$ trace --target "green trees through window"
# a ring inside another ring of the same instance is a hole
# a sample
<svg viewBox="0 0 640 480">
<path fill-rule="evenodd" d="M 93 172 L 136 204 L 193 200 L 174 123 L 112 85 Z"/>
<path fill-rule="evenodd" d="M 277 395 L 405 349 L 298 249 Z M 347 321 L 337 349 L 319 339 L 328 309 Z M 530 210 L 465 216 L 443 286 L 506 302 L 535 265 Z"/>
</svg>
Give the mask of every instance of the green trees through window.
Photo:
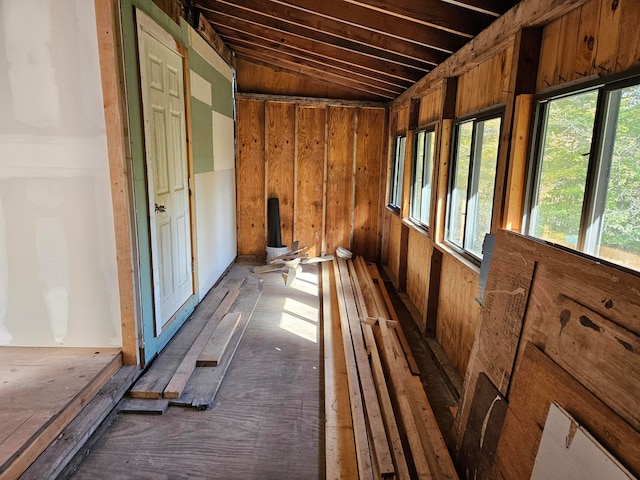
<svg viewBox="0 0 640 480">
<path fill-rule="evenodd" d="M 447 241 L 466 252 L 477 260 L 482 260 L 482 245 L 486 234 L 490 232 L 492 218 L 496 171 L 501 123 L 501 116 L 492 116 L 487 118 L 469 120 L 456 124 L 456 141 L 452 166 L 448 206 Z"/>
<path fill-rule="evenodd" d="M 640 270 L 640 86 L 612 84 L 566 96 L 550 99 L 540 103 L 536 167 L 532 180 L 529 222 L 525 233 Z"/>
</svg>

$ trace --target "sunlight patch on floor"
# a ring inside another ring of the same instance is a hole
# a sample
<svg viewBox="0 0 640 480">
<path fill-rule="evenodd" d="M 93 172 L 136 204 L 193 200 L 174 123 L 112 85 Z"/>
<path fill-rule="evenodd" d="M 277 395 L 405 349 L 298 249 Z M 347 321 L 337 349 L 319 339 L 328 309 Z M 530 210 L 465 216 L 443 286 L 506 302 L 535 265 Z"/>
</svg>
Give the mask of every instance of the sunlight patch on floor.
<svg viewBox="0 0 640 480">
<path fill-rule="evenodd" d="M 291 298 L 286 298 L 284 304 L 283 312 L 281 316 L 279 325 L 282 329 L 301 337 L 314 343 L 318 343 L 318 321 L 319 309 L 315 307 Z"/>
</svg>

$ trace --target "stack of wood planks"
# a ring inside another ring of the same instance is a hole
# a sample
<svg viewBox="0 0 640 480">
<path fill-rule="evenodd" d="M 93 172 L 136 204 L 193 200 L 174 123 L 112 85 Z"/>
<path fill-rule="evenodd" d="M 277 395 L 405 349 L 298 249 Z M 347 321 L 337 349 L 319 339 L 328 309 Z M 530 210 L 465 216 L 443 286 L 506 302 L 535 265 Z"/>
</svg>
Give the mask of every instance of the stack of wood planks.
<svg viewBox="0 0 640 480">
<path fill-rule="evenodd" d="M 210 293 L 196 310 L 189 321 L 133 387 L 130 392 L 131 399 L 121 405 L 120 409 L 121 413 L 139 413 L 162 414 L 169 405 L 186 406 L 201 410 L 209 408 L 212 404 L 235 351 L 260 296 L 262 284 L 260 280 L 254 277 L 249 277 L 231 281 L 226 279 Z"/>
<path fill-rule="evenodd" d="M 419 372 L 403 333 L 387 291 L 375 265 L 366 263 L 360 256 L 355 261 L 340 259 L 322 265 L 325 390 L 326 479 L 352 478 L 367 479 L 454 479 L 458 477 L 420 380 Z"/>
</svg>

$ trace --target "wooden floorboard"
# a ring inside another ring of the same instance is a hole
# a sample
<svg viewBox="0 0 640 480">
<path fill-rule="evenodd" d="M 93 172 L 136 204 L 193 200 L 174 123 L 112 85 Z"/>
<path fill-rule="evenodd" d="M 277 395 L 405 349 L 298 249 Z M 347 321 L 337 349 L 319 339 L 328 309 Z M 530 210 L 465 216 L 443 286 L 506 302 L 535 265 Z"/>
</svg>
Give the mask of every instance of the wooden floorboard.
<svg viewBox="0 0 640 480">
<path fill-rule="evenodd" d="M 73 348 L 53 348 L 1 347 L 0 353 L 0 433 L 0 479 L 17 478 L 59 434 L 83 407 L 122 365 L 120 349 Z"/>
<path fill-rule="evenodd" d="M 306 266 L 291 287 L 285 287 L 282 275 L 277 272 L 264 274 L 264 288 L 211 408 L 203 411 L 170 406 L 163 416 L 119 415 L 77 470 L 73 479 L 130 479 L 135 471 L 137 478 L 276 479 L 324 479 L 324 459 L 321 446 L 322 430 L 320 355 L 318 344 L 319 304 L 317 265 Z M 252 265 L 235 264 L 229 275 L 239 278 L 251 275 Z"/>
</svg>

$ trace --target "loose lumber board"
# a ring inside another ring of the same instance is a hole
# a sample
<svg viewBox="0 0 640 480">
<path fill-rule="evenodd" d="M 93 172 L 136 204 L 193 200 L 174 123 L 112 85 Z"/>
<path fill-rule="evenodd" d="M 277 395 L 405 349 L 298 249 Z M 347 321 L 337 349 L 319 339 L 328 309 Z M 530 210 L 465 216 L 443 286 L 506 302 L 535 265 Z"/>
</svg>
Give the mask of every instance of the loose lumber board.
<svg viewBox="0 0 640 480">
<path fill-rule="evenodd" d="M 592 393 L 530 342 L 526 342 L 518 363 L 510 393 L 508 408 L 496 453 L 493 474 L 494 478 L 501 478 L 517 480 L 530 478 L 550 403 L 555 402 L 573 416 L 581 424 L 615 457 L 636 476 L 640 475 L 640 434 Z"/>
<path fill-rule="evenodd" d="M 321 254 L 322 246 L 323 222 L 324 174 L 325 160 L 326 106 L 306 106 L 298 105 L 296 109 L 297 128 L 296 133 L 296 183 L 294 209 L 294 238 L 299 240 L 301 245 L 309 245 L 309 254 L 313 256 Z"/>
<path fill-rule="evenodd" d="M 227 282 L 224 278 L 221 283 L 210 291 L 200 303 L 192 315 L 168 344 L 154 360 L 148 368 L 131 389 L 129 395 L 134 398 L 162 398 L 162 393 L 174 374 L 181 361 L 214 312 L 228 293 Z"/>
<path fill-rule="evenodd" d="M 265 158 L 265 101 L 238 99 L 237 104 L 237 120 L 236 124 L 237 138 L 237 151 L 236 170 L 237 185 L 236 189 L 237 201 L 237 209 L 238 255 L 253 255 L 264 257 L 266 242 L 266 200 L 265 183 L 266 179 Z"/>
<path fill-rule="evenodd" d="M 324 253 L 333 253 L 339 245 L 351 250 L 351 221 L 353 209 L 353 194 L 354 144 L 356 109 L 349 107 L 338 107 L 330 106 L 328 110 L 327 165 L 327 172 L 325 236 L 325 244 Z"/>
<path fill-rule="evenodd" d="M 365 324 L 363 328 L 365 341 L 370 354 L 373 375 L 377 390 L 386 430 L 388 434 L 395 467 L 397 480 L 409 479 L 410 476 L 405 454 L 400 435 L 384 373 L 380 356 L 377 347 L 374 334 L 371 325 Z"/>
<path fill-rule="evenodd" d="M 397 426 L 394 416 L 381 362 L 378 354 L 374 336 L 371 327 L 367 322 L 369 318 L 364 297 L 353 261 L 349 260 L 347 262 L 352 288 L 354 294 L 359 315 L 360 330 L 366 351 L 371 362 L 367 364 L 365 358 L 361 358 L 361 362 L 365 362 L 365 367 L 370 368 L 377 398 L 377 403 L 384 426 L 385 436 L 375 432 L 377 426 L 369 419 L 369 432 L 375 455 L 377 472 L 385 472 L 383 476 L 388 477 L 394 475 L 406 478 L 408 474 L 408 469 L 404 456 Z M 365 407 L 369 415 L 376 412 L 372 412 L 365 394 Z M 393 457 L 393 465 L 384 466 Z M 371 391 L 367 391 L 367 395 L 371 395 Z M 395 471 L 398 466 L 400 471 Z M 359 371 L 363 370 L 359 365 Z"/>
<path fill-rule="evenodd" d="M 170 399 L 170 405 L 190 407 L 200 410 L 208 409 L 213 405 L 214 401 L 240 343 L 249 324 L 262 293 L 263 280 L 256 277 L 247 277 L 243 283 L 237 300 L 233 307 L 233 312 L 238 312 L 242 314 L 239 324 L 231 338 L 227 349 L 227 353 L 216 368 L 206 367 L 196 368 L 178 399 Z"/>
<path fill-rule="evenodd" d="M 351 335 L 349 327 L 349 319 L 345 299 L 345 294 L 342 287 L 341 274 L 338 267 L 338 262 L 343 259 L 334 259 L 333 266 L 339 310 L 339 316 L 342 336 L 344 356 L 346 365 L 350 401 L 358 468 L 359 478 L 364 479 L 370 479 L 373 475 L 373 471 L 371 455 L 371 450 L 367 433 L 365 417 L 360 385 Z"/>
<path fill-rule="evenodd" d="M 382 160 L 384 156 L 382 150 L 385 136 L 384 127 L 385 109 L 357 108 L 357 115 L 355 165 L 354 187 L 355 187 L 353 238 L 352 250 L 356 255 L 360 255 L 371 262 L 377 260 L 378 242 L 378 211 L 380 203 L 380 192 L 379 185 L 382 167 Z"/>
<path fill-rule="evenodd" d="M 240 320 L 242 314 L 239 312 L 233 312 L 225 315 L 217 326 L 209 340 L 205 345 L 199 355 L 196 361 L 196 367 L 214 367 L 218 365 Z"/>
<path fill-rule="evenodd" d="M 124 414 L 138 414 L 157 415 L 161 415 L 165 413 L 169 406 L 169 400 L 165 399 L 150 399 L 126 398 L 118 405 L 118 412 Z"/>
<path fill-rule="evenodd" d="M 417 474 L 420 479 L 432 479 L 433 475 L 428 463 L 412 410 L 410 395 L 400 363 L 400 356 L 404 358 L 403 354 L 394 346 L 390 330 L 386 327 L 386 323 L 384 319 L 378 322 L 379 327 L 378 345 L 388 378 L 390 379 L 395 401 L 398 406 L 399 416 L 401 425 L 408 442 L 411 458 Z"/>
<path fill-rule="evenodd" d="M 4 387 L 0 391 L 0 423 L 8 422 L 8 429 L 2 426 L 0 440 L 0 476 L 2 480 L 16 478 L 26 470 L 29 466 L 63 430 L 95 395 L 122 366 L 122 355 L 120 349 L 66 348 L 41 347 L 37 348 L 11 347 L 1 347 L 0 354 L 3 360 L 0 364 L 0 381 Z"/>
<path fill-rule="evenodd" d="M 324 366 L 325 458 L 325 480 L 339 480 L 358 477 L 353 426 L 351 418 L 347 374 L 338 315 L 337 294 L 335 290 L 335 281 L 331 270 L 334 266 L 330 263 L 322 263 L 322 309 L 323 331 L 322 339 L 323 345 Z"/>
<path fill-rule="evenodd" d="M 417 363 L 414 358 L 407 340 L 399 323 L 399 319 L 396 312 L 383 280 L 379 273 L 375 264 L 372 264 L 369 270 L 373 280 L 378 286 L 383 299 L 385 303 L 391 319 L 398 322 L 394 330 L 400 341 L 404 353 L 412 373 L 419 376 L 420 372 Z"/>
<path fill-rule="evenodd" d="M 120 369 L 98 392 L 95 396 L 30 466 L 21 476 L 20 480 L 40 480 L 46 478 L 58 478 L 70 461 L 77 455 L 103 422 L 111 413 L 141 372 L 138 366 L 125 366 Z"/>
<path fill-rule="evenodd" d="M 230 289 L 225 297 L 189 349 L 179 365 L 171 379 L 163 391 L 163 398 L 179 398 L 194 370 L 196 366 L 197 359 L 208 340 L 218 324 L 237 298 L 239 293 L 239 288 L 235 287 Z"/>
</svg>

